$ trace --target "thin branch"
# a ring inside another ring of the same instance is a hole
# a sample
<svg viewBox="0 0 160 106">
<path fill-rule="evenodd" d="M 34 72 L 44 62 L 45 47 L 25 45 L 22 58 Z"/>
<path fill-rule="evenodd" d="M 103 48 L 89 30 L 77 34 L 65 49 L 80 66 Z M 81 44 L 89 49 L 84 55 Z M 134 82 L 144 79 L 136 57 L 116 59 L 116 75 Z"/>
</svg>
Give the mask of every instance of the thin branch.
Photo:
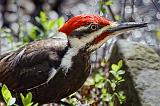
<svg viewBox="0 0 160 106">
<path fill-rule="evenodd" d="M 110 14 L 113 21 L 116 21 L 115 16 L 110 5 L 107 5 L 108 10 Z M 103 2 L 108 2 L 110 0 L 103 0 Z"/>
<path fill-rule="evenodd" d="M 17 36 L 19 42 L 20 37 L 19 39 L 19 37 L 21 30 L 21 23 L 20 10 L 21 7 L 19 6 L 21 5 L 20 0 L 16 0 L 17 12 L 17 16 L 18 16 L 17 20 L 18 26 L 19 26 Z"/>
<path fill-rule="evenodd" d="M 106 56 L 106 52 L 109 52 L 109 48 L 113 43 L 112 42 L 109 44 L 106 43 L 104 48 L 103 49 L 103 58 L 107 57 Z M 107 5 L 108 10 L 111 16 L 113 21 L 116 21 L 115 16 L 115 14 L 114 14 L 110 5 Z M 106 2 L 110 0 L 104 0 Z"/>
<path fill-rule="evenodd" d="M 115 16 L 112 10 L 110 5 L 107 5 L 108 9 L 113 20 L 114 21 L 116 21 Z"/>
<path fill-rule="evenodd" d="M 123 0 L 122 3 L 122 7 L 121 18 L 121 22 L 125 22 L 125 10 L 126 4 L 126 0 Z"/>
<path fill-rule="evenodd" d="M 129 21 L 133 21 L 134 19 L 132 17 L 134 13 L 134 10 L 135 0 L 131 0 L 131 6 L 132 10 L 130 19 L 132 19 Z"/>
</svg>

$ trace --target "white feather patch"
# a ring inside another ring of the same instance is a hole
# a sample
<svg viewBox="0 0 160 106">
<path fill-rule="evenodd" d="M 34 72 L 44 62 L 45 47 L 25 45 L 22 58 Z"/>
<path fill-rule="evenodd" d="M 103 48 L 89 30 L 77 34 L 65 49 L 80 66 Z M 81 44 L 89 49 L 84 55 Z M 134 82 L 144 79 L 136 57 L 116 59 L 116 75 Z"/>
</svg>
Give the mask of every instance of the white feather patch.
<svg viewBox="0 0 160 106">
<path fill-rule="evenodd" d="M 64 57 L 63 57 L 60 67 L 62 67 L 64 72 L 65 72 L 65 75 L 67 73 L 69 68 L 71 68 L 72 64 L 72 57 L 77 55 L 79 50 L 80 49 L 74 48 L 70 48 Z"/>
<path fill-rule="evenodd" d="M 52 68 L 49 74 L 49 78 L 47 79 L 47 83 L 48 82 L 54 77 L 57 72 L 58 71 L 54 68 Z"/>
<path fill-rule="evenodd" d="M 72 58 L 78 54 L 79 50 L 85 46 L 85 43 L 80 40 L 77 38 L 69 38 L 70 44 L 72 46 L 67 52 L 64 56 L 61 62 L 60 68 L 61 67 L 65 74 L 67 73 L 69 68 L 71 68 L 72 64 Z"/>
</svg>

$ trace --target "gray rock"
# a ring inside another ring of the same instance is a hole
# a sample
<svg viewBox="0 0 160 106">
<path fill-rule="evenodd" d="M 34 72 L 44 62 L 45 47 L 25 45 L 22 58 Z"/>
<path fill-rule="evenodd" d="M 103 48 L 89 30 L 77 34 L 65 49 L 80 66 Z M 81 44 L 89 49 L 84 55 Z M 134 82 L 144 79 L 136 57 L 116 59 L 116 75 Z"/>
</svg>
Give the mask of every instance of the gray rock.
<svg viewBox="0 0 160 106">
<path fill-rule="evenodd" d="M 152 49 L 145 45 L 143 45 L 139 43 L 123 40 L 118 40 L 113 48 L 112 55 L 110 59 L 111 63 L 116 63 L 119 61 L 117 60 L 123 59 L 125 66 L 124 64 L 123 69 L 127 71 L 125 77 L 125 82 L 120 89 L 125 91 L 126 97 L 127 95 L 127 100 L 124 106 L 160 106 L 160 56 Z"/>
</svg>

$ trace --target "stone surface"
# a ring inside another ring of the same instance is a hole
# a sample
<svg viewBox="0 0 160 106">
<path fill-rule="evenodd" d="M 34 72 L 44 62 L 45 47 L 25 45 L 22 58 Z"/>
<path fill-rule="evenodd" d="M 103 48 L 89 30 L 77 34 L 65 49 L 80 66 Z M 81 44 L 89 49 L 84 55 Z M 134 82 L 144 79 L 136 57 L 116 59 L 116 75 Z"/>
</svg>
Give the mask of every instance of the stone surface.
<svg viewBox="0 0 160 106">
<path fill-rule="evenodd" d="M 124 70 L 126 70 L 126 75 L 124 76 L 125 80 L 125 82 L 120 89 L 122 89 L 124 90 L 127 97 L 127 100 L 124 106 L 160 106 L 160 56 L 152 49 L 145 45 L 143 45 L 139 43 L 132 42 L 124 40 L 118 40 L 113 48 L 112 55 L 110 59 L 111 63 L 116 63 L 119 61 L 117 60 L 123 59 L 125 65 L 123 67 Z"/>
</svg>

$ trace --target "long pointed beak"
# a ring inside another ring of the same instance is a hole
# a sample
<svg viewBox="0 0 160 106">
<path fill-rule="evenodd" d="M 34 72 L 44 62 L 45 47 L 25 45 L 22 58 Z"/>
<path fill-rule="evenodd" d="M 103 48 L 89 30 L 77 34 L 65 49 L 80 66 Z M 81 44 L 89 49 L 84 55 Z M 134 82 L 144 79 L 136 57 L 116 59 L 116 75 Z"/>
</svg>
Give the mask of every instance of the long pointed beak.
<svg viewBox="0 0 160 106">
<path fill-rule="evenodd" d="M 128 31 L 141 28 L 146 27 L 147 27 L 147 23 L 138 23 L 132 22 L 120 23 L 115 22 L 111 23 L 112 24 L 106 26 L 99 30 L 90 34 L 86 37 L 83 40 L 83 41 L 88 42 L 92 42 L 91 45 L 93 46 L 89 47 L 89 51 L 93 51 L 98 48 L 103 44 L 109 39 L 115 36 L 117 36 L 127 31 Z M 97 42 L 99 43 L 95 43 L 95 40 L 99 41 Z"/>
<path fill-rule="evenodd" d="M 147 27 L 147 23 L 141 23 L 131 22 L 121 23 L 113 22 L 111 25 L 111 27 L 105 30 L 105 32 L 110 33 L 115 33 L 120 34 L 127 31 L 136 29 L 140 28 Z"/>
</svg>

